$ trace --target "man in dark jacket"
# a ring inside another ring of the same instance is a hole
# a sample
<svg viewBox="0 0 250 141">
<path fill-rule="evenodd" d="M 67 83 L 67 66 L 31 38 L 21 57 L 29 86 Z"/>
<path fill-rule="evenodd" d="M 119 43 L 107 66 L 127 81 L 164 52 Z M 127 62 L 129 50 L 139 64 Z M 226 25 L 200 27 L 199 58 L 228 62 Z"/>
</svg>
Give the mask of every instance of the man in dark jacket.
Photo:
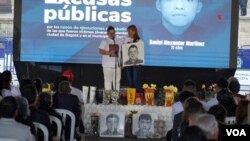
<svg viewBox="0 0 250 141">
<path fill-rule="evenodd" d="M 216 84 L 216 88 L 215 88 L 217 95 L 217 99 L 219 103 L 220 104 L 224 106 L 226 108 L 227 112 L 227 116 L 235 116 L 236 107 L 237 107 L 235 103 L 233 98 L 233 94 L 228 90 L 228 83 L 227 79 L 223 78 L 220 78 Z"/>
<path fill-rule="evenodd" d="M 30 116 L 28 117 L 28 121 L 35 122 L 37 122 L 43 125 L 48 129 L 49 133 L 49 140 L 52 141 L 52 137 L 53 139 L 51 132 L 52 134 L 51 128 L 49 116 L 47 113 L 42 111 L 37 108 L 38 97 L 38 93 L 35 86 L 33 85 L 28 85 L 23 88 L 22 88 L 21 92 L 22 94 L 28 101 L 30 109 Z M 40 141 L 44 140 L 43 139 L 43 133 L 39 132 L 37 132 L 37 139 Z"/>
<path fill-rule="evenodd" d="M 81 119 L 81 109 L 80 102 L 77 96 L 73 95 L 70 94 L 71 91 L 70 84 L 68 81 L 62 81 L 59 85 L 59 94 L 54 95 L 54 102 L 55 102 L 53 106 L 57 109 L 65 109 L 70 111 L 75 115 L 76 121 L 76 125 L 75 123 L 76 129 L 79 128 L 80 123 Z M 66 119 L 65 130 L 65 138 L 68 139 L 69 139 L 70 135 L 70 120 L 68 119 Z M 78 138 L 80 137 L 78 133 L 78 130 L 75 130 L 75 137 Z"/>
</svg>

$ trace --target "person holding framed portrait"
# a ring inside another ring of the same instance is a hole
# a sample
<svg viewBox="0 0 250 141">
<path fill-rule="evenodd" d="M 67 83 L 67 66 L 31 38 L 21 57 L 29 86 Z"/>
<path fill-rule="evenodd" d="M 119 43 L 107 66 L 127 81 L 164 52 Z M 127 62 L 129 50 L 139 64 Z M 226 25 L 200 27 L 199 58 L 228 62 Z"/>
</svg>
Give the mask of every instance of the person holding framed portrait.
<svg viewBox="0 0 250 141">
<path fill-rule="evenodd" d="M 140 59 L 138 59 L 138 47 L 134 45 L 131 45 L 128 50 L 128 53 L 129 59 L 125 61 L 125 64 L 128 64 L 132 66 L 128 66 L 124 67 L 124 70 L 126 74 L 128 81 L 128 86 L 131 87 L 136 88 L 137 93 L 138 92 L 141 92 L 141 70 L 142 68 L 140 64 L 141 63 L 144 61 Z M 127 27 L 128 36 L 124 38 L 124 44 L 126 44 L 142 42 L 142 41 L 139 35 L 137 27 L 135 25 L 131 25 Z"/>
</svg>

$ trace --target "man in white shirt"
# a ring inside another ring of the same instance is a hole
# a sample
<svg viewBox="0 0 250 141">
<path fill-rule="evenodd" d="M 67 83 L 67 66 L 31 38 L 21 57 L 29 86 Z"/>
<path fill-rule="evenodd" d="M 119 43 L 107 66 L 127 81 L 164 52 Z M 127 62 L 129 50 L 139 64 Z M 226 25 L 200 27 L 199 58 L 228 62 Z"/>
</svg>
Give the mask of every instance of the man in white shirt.
<svg viewBox="0 0 250 141">
<path fill-rule="evenodd" d="M 108 38 L 103 39 L 99 47 L 99 52 L 102 56 L 102 64 L 104 76 L 104 82 L 105 90 L 112 90 L 112 83 L 113 85 L 113 89 L 115 90 L 119 90 L 120 87 L 121 71 L 120 63 L 121 41 L 115 38 L 115 30 L 113 26 L 110 26 L 107 28 L 107 32 Z M 115 45 L 116 43 L 119 47 L 119 49 L 110 49 L 112 45 Z M 116 55 L 118 55 L 118 57 L 113 57 L 114 53 Z"/>
<path fill-rule="evenodd" d="M 32 136 L 29 127 L 20 123 L 16 122 L 15 119 L 14 119 L 17 114 L 17 103 L 15 98 L 11 96 L 7 97 L 5 97 L 0 103 L 0 113 L 2 117 L 1 116 L 0 123 L 0 138 L 6 138 L 15 139 L 19 141 L 32 141 Z"/>
<path fill-rule="evenodd" d="M 65 71 L 64 71 L 62 75 L 67 78 L 70 83 L 71 83 L 71 88 L 70 86 L 71 90 L 71 93 L 70 94 L 77 96 L 80 102 L 83 103 L 84 103 L 83 96 L 83 94 L 81 90 L 72 86 L 72 82 L 74 81 L 74 74 L 71 72 L 73 71 L 67 70 Z"/>
</svg>

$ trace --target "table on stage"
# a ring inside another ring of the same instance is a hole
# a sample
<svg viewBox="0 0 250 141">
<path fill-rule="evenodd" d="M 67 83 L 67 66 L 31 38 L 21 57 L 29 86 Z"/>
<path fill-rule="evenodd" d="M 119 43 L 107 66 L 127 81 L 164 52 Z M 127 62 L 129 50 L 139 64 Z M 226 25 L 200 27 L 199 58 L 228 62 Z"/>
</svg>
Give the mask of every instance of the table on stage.
<svg viewBox="0 0 250 141">
<path fill-rule="evenodd" d="M 83 123 L 84 121 L 86 140 L 88 140 L 97 139 L 101 141 L 104 140 L 110 141 L 113 140 L 117 140 L 117 138 L 106 138 L 88 137 L 88 131 L 92 130 L 91 129 L 91 116 L 94 112 L 94 114 L 99 114 L 103 112 L 123 112 L 127 115 L 131 113 L 131 111 L 134 111 L 146 113 L 154 113 L 158 115 L 158 120 L 164 120 L 166 124 L 166 128 L 165 129 L 166 133 L 170 130 L 172 129 L 173 123 L 172 119 L 171 118 L 171 114 L 172 108 L 170 107 L 156 106 L 136 105 L 115 105 L 109 104 L 111 105 L 106 105 L 98 104 L 100 105 L 94 104 L 86 104 L 84 107 L 84 112 Z M 120 139 L 126 141 L 135 140 L 132 138 L 123 138 L 125 139 Z"/>
</svg>

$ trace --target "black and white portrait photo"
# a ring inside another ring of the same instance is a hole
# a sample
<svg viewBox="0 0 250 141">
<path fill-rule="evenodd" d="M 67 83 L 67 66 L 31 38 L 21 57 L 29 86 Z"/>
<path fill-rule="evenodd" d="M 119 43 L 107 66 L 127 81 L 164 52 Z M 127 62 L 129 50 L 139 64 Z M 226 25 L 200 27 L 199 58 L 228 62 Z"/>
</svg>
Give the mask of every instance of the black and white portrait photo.
<svg viewBox="0 0 250 141">
<path fill-rule="evenodd" d="M 125 113 L 102 113 L 100 116 L 100 136 L 103 137 L 124 137 L 125 118 Z"/>
<path fill-rule="evenodd" d="M 154 136 L 154 122 L 157 118 L 157 115 L 156 114 L 140 113 L 139 114 L 135 114 L 133 117 L 133 134 L 139 138 L 153 138 Z"/>
<path fill-rule="evenodd" d="M 144 46 L 143 42 L 139 42 L 137 43 L 133 43 L 127 44 L 124 46 L 123 47 L 123 66 L 131 66 L 144 64 Z"/>
</svg>

